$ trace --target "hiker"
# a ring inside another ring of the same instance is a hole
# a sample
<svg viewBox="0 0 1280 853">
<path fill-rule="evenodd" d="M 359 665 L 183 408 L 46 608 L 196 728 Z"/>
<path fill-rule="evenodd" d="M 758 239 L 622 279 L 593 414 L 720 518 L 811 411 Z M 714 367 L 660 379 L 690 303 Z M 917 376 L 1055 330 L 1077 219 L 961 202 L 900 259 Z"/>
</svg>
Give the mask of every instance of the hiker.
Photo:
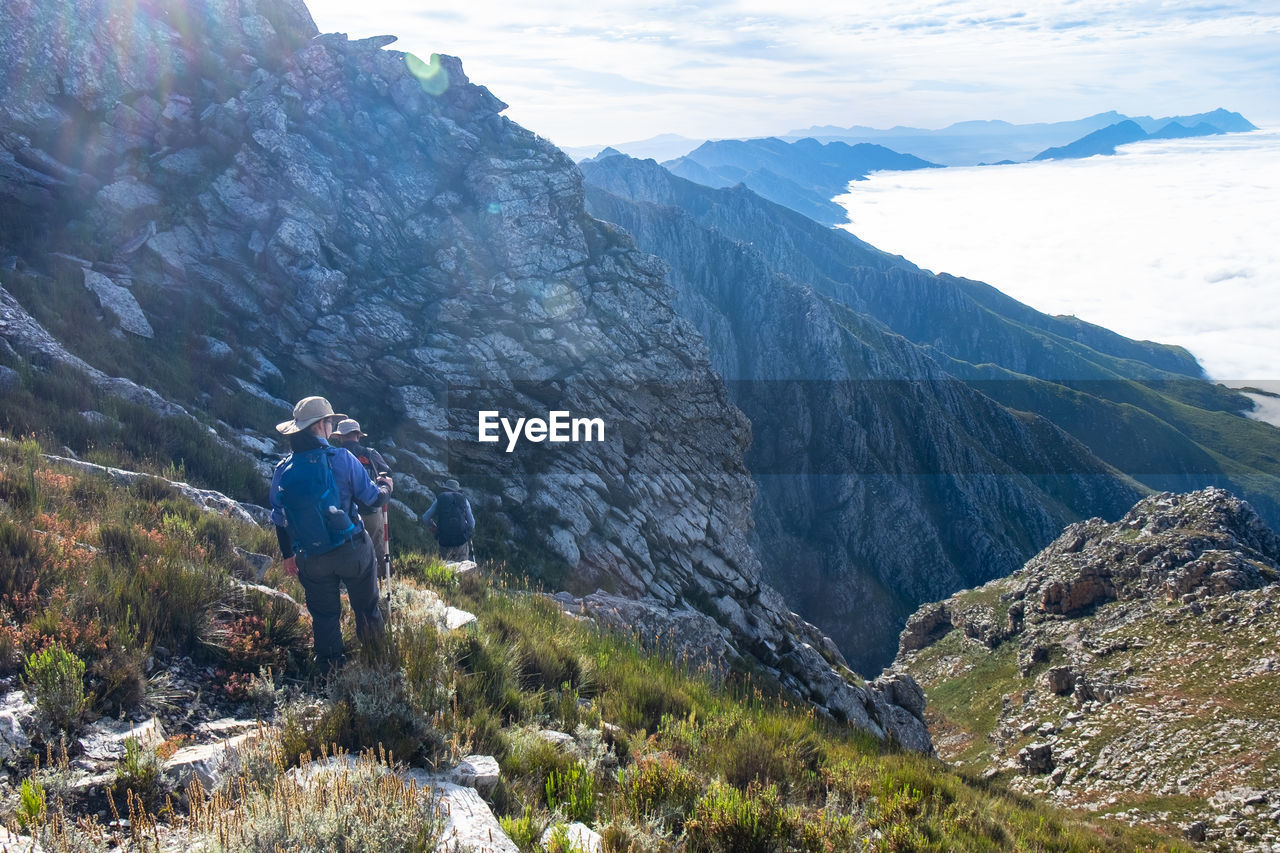
<svg viewBox="0 0 1280 853">
<path fill-rule="evenodd" d="M 334 444 L 346 449 L 361 463 L 370 479 L 375 480 L 380 476 L 390 476 L 390 467 L 384 457 L 376 449 L 363 447 L 361 443 L 366 436 L 357 420 L 346 418 L 338 423 L 333 434 Z M 362 521 L 372 540 L 378 565 L 383 566 L 389 564 L 386 509 L 381 507 L 368 507 L 357 502 Z"/>
<path fill-rule="evenodd" d="M 455 562 L 471 559 L 471 539 L 475 524 L 471 506 L 463 494 L 457 480 L 452 478 L 445 481 L 441 493 L 421 517 L 424 525 L 432 522 L 442 561 Z"/>
<path fill-rule="evenodd" d="M 345 449 L 330 446 L 328 441 L 336 423 L 347 416 L 335 413 L 326 398 L 312 396 L 299 401 L 293 411 L 293 419 L 277 425 L 276 430 L 289 438 L 291 452 L 277 465 L 271 484 L 270 502 L 286 573 L 297 576 L 304 589 L 306 605 L 312 617 L 315 659 L 320 672 L 324 675 L 346 663 L 340 628 L 341 605 L 340 586 L 345 584 L 356 623 L 357 634 L 364 643 L 376 643 L 383 635 L 385 621 L 378 602 L 375 553 L 356 506 L 357 501 L 369 507 L 382 507 L 389 500 L 393 487 L 389 477 L 379 477 L 376 483 L 370 480 L 360 463 Z"/>
</svg>

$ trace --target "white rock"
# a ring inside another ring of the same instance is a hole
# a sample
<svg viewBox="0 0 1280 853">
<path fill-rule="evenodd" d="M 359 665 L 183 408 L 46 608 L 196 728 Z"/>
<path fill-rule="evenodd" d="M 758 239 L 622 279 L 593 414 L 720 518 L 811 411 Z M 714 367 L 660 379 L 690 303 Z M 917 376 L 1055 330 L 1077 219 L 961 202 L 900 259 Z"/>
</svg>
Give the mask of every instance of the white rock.
<svg viewBox="0 0 1280 853">
<path fill-rule="evenodd" d="M 571 745 L 575 742 L 573 736 L 562 732 L 547 729 L 538 732 L 538 736 L 542 739 L 558 746 L 564 746 Z"/>
<path fill-rule="evenodd" d="M 0 760 L 8 759 L 16 752 L 20 752 L 30 749 L 31 741 L 25 730 L 33 722 L 34 706 L 27 698 L 23 691 L 12 691 L 0 700 Z"/>
<path fill-rule="evenodd" d="M 456 562 L 446 562 L 445 566 L 453 571 L 455 575 L 462 575 L 479 570 L 477 565 L 474 561 L 468 560 Z"/>
<path fill-rule="evenodd" d="M 446 823 L 436 849 L 437 853 L 451 853 L 462 850 L 472 853 L 519 853 L 519 848 L 507 837 L 490 809 L 476 790 L 447 783 L 436 783 L 435 788 L 440 797 L 439 809 Z"/>
<path fill-rule="evenodd" d="M 163 743 L 165 736 L 163 729 L 159 721 L 154 717 L 142 723 L 102 719 L 91 725 L 88 732 L 79 740 L 86 758 L 102 761 L 117 761 L 123 758 L 126 752 L 125 741 L 131 737 L 136 738 L 140 746 L 145 749 L 153 749 Z"/>
<path fill-rule="evenodd" d="M 100 305 L 116 316 L 122 329 L 137 336 L 150 339 L 154 337 L 154 331 L 147 318 L 131 291 L 117 284 L 107 276 L 86 268 L 83 272 L 85 287 L 95 294 Z"/>
<path fill-rule="evenodd" d="M 583 853 L 602 853 L 603 848 L 601 836 L 582 823 L 576 822 L 567 825 L 566 833 L 571 849 Z M 547 828 L 540 840 L 541 844 L 545 847 L 550 841 L 555 832 L 556 827 L 554 825 Z"/>
<path fill-rule="evenodd" d="M 454 777 L 461 786 L 475 788 L 482 792 L 489 792 L 495 787 L 500 778 L 500 767 L 495 757 L 484 755 L 469 755 L 464 757 L 454 772 Z"/>
<path fill-rule="evenodd" d="M 256 738 L 256 732 L 236 736 L 219 742 L 191 746 L 180 749 L 164 764 L 164 770 L 173 774 L 179 786 L 183 787 L 194 778 L 199 780 L 201 784 L 208 792 L 215 788 L 226 772 L 229 760 L 246 743 Z"/>
<path fill-rule="evenodd" d="M 448 631 L 453 631 L 478 623 L 477 617 L 473 614 L 450 606 L 447 608 L 445 616 L 445 625 Z"/>
<path fill-rule="evenodd" d="M 0 827 L 0 850 L 27 853 L 43 853 L 43 848 L 30 837 L 13 833 L 4 827 Z"/>
</svg>

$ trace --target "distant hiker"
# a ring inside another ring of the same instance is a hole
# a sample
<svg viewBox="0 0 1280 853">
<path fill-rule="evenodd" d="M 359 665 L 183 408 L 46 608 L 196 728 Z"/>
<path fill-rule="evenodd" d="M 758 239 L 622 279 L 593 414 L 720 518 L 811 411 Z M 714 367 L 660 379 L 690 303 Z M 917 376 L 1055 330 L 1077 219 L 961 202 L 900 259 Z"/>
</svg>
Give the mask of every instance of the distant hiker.
<svg viewBox="0 0 1280 853">
<path fill-rule="evenodd" d="M 461 487 L 456 479 L 447 479 L 443 485 L 441 493 L 421 517 L 423 524 L 433 523 L 435 537 L 439 547 L 441 559 L 450 562 L 471 559 L 471 539 L 475 525 L 471 506 L 461 491 Z"/>
<path fill-rule="evenodd" d="M 384 457 L 375 449 L 362 446 L 363 439 L 367 437 L 362 431 L 358 421 L 348 418 L 339 422 L 334 430 L 332 443 L 346 449 L 361 463 L 370 479 L 375 480 L 380 476 L 390 476 L 390 467 Z M 365 528 L 372 540 L 379 567 L 389 563 L 385 507 L 368 507 L 356 501 Z"/>
<path fill-rule="evenodd" d="M 360 640 L 374 643 L 383 636 L 384 618 L 378 604 L 375 552 L 358 512 L 356 502 L 369 507 L 383 507 L 391 497 L 392 481 L 381 476 L 375 484 L 350 452 L 327 443 L 336 423 L 346 417 L 335 413 L 327 399 L 312 396 L 297 402 L 292 420 L 277 424 L 277 431 L 289 437 L 291 453 L 277 465 L 271 485 L 270 504 L 286 572 L 297 576 L 304 589 L 306 605 L 312 616 L 316 662 L 322 674 L 343 665 L 345 658 L 340 628 L 341 605 L 340 584 L 346 586 Z"/>
</svg>

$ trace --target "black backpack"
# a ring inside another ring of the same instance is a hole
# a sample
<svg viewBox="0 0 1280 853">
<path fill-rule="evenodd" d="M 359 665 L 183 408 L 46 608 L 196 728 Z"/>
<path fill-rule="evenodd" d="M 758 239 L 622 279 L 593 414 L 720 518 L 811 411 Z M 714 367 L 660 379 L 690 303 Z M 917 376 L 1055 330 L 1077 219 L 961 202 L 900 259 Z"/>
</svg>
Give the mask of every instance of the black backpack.
<svg viewBox="0 0 1280 853">
<path fill-rule="evenodd" d="M 436 526 L 435 537 L 440 547 L 456 547 L 465 544 L 473 534 L 472 525 L 468 523 L 465 512 L 466 498 L 458 492 L 442 492 L 437 499 Z"/>
</svg>

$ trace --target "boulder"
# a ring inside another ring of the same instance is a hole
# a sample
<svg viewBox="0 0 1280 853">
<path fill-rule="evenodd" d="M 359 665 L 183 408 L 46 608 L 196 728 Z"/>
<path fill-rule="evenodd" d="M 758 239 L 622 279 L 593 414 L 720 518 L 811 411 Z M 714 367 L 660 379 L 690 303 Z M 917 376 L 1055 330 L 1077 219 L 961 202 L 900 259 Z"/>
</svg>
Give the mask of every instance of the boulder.
<svg viewBox="0 0 1280 853">
<path fill-rule="evenodd" d="M 26 730 L 33 725 L 35 708 L 27 698 L 25 692 L 19 690 L 8 693 L 0 701 L 0 762 L 14 756 L 22 754 L 31 747 L 31 742 Z"/>
<path fill-rule="evenodd" d="M 496 757 L 472 754 L 464 757 L 453 773 L 454 778 L 460 786 L 475 788 L 482 793 L 488 793 L 494 788 L 500 779 L 500 770 Z"/>
<path fill-rule="evenodd" d="M 1028 745 L 1020 750 L 1017 756 L 1018 762 L 1025 773 L 1029 775 L 1042 775 L 1050 772 L 1054 769 L 1053 756 L 1053 747 L 1051 743 L 1045 742 L 1037 742 Z"/>
</svg>

